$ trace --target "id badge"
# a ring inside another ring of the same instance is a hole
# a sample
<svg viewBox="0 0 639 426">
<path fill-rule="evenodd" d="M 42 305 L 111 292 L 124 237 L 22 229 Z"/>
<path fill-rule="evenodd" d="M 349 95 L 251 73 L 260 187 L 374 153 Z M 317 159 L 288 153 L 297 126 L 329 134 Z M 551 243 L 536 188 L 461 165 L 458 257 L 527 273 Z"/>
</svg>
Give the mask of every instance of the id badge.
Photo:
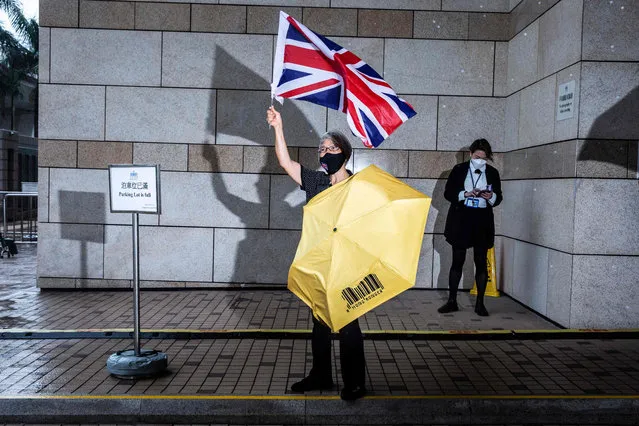
<svg viewBox="0 0 639 426">
<path fill-rule="evenodd" d="M 464 203 L 466 207 L 475 208 L 479 208 L 479 204 L 480 200 L 481 199 L 477 198 L 470 197 L 465 199 L 465 203 Z"/>
</svg>

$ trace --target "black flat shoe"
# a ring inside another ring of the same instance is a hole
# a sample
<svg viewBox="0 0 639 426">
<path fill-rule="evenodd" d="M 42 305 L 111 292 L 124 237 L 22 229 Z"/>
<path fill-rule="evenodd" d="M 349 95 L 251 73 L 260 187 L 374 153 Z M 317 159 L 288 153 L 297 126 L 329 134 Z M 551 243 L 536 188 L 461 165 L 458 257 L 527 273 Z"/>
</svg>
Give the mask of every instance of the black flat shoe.
<svg viewBox="0 0 639 426">
<path fill-rule="evenodd" d="M 481 305 L 476 305 L 475 308 L 475 313 L 480 316 L 485 316 L 483 317 L 489 316 L 489 314 L 487 310 L 483 304 Z"/>
<path fill-rule="evenodd" d="M 445 305 L 444 305 L 437 309 L 439 313 L 448 313 L 458 311 L 459 309 L 456 301 L 454 301 L 448 300 Z"/>
<path fill-rule="evenodd" d="M 355 386 L 357 387 L 349 388 L 345 387 L 341 390 L 340 395 L 341 399 L 347 401 L 353 401 L 363 397 L 366 393 L 365 387 L 361 386 Z"/>
<path fill-rule="evenodd" d="M 329 380 L 320 379 L 310 376 L 308 376 L 300 381 L 295 383 L 291 387 L 291 392 L 302 393 L 309 391 L 318 390 L 329 390 L 333 388 L 333 381 L 329 379 Z"/>
</svg>

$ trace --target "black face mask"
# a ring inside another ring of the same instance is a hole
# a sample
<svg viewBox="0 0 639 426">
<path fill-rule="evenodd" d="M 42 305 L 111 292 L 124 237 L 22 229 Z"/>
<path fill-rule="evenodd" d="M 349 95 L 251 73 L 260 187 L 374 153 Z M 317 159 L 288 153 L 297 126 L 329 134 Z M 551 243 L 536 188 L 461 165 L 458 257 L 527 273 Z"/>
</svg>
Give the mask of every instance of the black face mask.
<svg viewBox="0 0 639 426">
<path fill-rule="evenodd" d="M 344 153 L 337 153 L 335 154 L 327 153 L 322 157 L 320 159 L 320 163 L 323 169 L 326 170 L 329 175 L 336 173 L 342 166 L 345 162 L 346 159 Z"/>
</svg>

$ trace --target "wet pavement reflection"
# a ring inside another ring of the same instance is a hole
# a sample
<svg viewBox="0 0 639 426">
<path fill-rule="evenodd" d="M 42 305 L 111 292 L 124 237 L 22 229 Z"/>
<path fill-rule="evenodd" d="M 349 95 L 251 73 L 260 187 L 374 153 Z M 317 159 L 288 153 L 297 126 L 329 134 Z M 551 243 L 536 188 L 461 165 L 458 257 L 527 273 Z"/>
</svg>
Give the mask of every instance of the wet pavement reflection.
<svg viewBox="0 0 639 426">
<path fill-rule="evenodd" d="M 37 244 L 21 244 L 17 257 L 0 260 L 0 329 L 17 328 L 48 329 L 132 328 L 132 289 L 97 290 L 51 289 L 39 290 L 36 285 Z M 210 290 L 183 289 L 141 290 L 141 322 L 143 328 L 168 329 L 308 329 L 312 326 L 310 310 L 294 295 L 283 287 L 281 289 L 239 290 L 214 289 Z M 554 329 L 558 327 L 508 297 L 490 298 L 487 302 L 491 317 L 479 317 L 473 313 L 474 299 L 466 292 L 459 295 L 460 312 L 442 315 L 436 312 L 447 296 L 446 291 L 414 289 L 404 293 L 370 312 L 359 320 L 364 330 L 497 330 Z"/>
</svg>

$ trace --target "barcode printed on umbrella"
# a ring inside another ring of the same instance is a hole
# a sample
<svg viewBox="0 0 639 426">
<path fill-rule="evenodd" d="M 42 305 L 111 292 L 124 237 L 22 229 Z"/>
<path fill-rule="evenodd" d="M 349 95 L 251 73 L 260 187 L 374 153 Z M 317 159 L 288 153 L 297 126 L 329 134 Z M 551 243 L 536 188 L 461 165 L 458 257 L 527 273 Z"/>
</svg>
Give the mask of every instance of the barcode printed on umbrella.
<svg viewBox="0 0 639 426">
<path fill-rule="evenodd" d="M 347 287 L 342 290 L 342 299 L 346 301 L 347 305 L 347 312 L 361 305 L 368 300 L 376 296 L 382 292 L 384 287 L 376 274 L 369 274 L 355 287 Z"/>
</svg>

